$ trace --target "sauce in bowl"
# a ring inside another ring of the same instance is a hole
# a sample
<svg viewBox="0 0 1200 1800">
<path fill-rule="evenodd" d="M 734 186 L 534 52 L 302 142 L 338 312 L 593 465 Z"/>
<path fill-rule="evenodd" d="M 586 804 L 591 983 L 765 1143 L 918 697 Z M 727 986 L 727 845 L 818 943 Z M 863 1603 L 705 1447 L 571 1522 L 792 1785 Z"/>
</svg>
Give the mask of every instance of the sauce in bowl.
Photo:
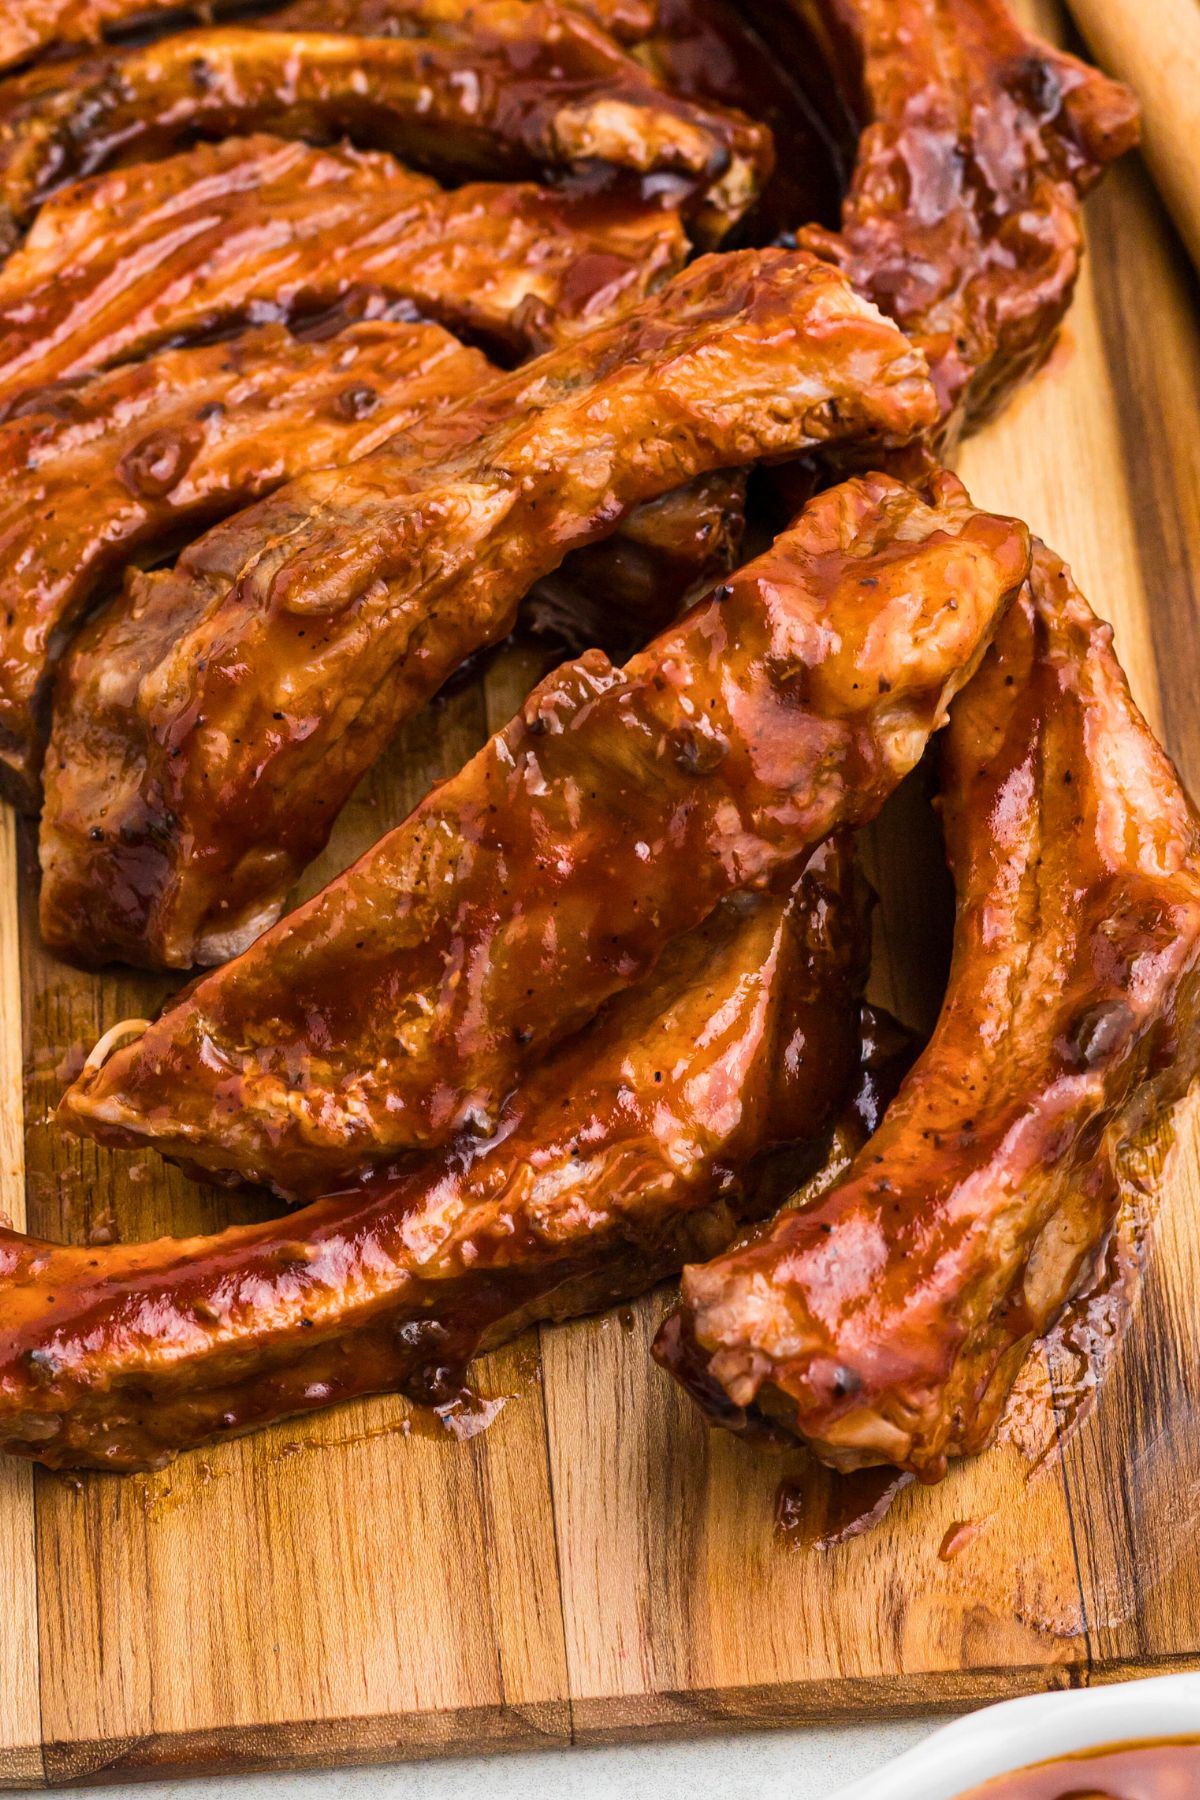
<svg viewBox="0 0 1200 1800">
<path fill-rule="evenodd" d="M 1035 1765 L 996 1778 L 962 1795 L 959 1800 L 1200 1800 L 1200 1737 L 1108 1746 L 1098 1750 Z"/>
</svg>

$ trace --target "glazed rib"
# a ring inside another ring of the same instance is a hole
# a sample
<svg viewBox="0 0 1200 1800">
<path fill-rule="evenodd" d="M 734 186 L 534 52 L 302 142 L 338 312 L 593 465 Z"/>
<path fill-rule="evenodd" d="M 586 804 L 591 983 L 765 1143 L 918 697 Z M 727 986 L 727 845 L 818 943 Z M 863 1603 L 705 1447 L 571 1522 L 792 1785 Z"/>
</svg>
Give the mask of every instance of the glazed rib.
<svg viewBox="0 0 1200 1800">
<path fill-rule="evenodd" d="M 0 85 L 0 238 L 6 210 L 12 238 L 45 199 L 70 181 L 99 171 L 118 154 L 126 161 L 156 156 L 196 135 L 216 138 L 259 131 L 326 141 L 344 135 L 448 180 L 538 178 L 552 172 L 612 170 L 650 180 L 660 205 L 668 193 L 695 215 L 703 237 L 715 243 L 750 205 L 771 170 L 770 134 L 764 127 L 672 97 L 604 33 L 556 0 L 477 0 L 462 35 L 383 38 L 231 27 L 174 33 L 156 42 L 42 67 Z"/>
<path fill-rule="evenodd" d="M 1137 141 L 1137 106 L 1129 90 L 1022 30 L 999 0 L 788 0 L 818 40 L 862 137 L 839 233 L 808 228 L 800 241 L 837 261 L 857 286 L 900 324 L 926 351 L 950 432 L 995 410 L 1011 388 L 1044 361 L 1071 297 L 1083 250 L 1079 201 L 1112 161 Z"/>
<path fill-rule="evenodd" d="M 0 427 L 0 793 L 27 812 L 40 809 L 43 740 L 52 671 L 88 602 L 131 561 L 239 508 L 306 470 L 343 465 L 420 426 L 497 379 L 488 361 L 432 324 L 364 323 L 317 343 L 294 339 L 279 327 L 262 327 L 220 345 L 173 351 L 76 383 L 32 392 Z M 539 584 L 528 609 L 531 626 L 575 649 L 594 643 L 625 656 L 677 615 L 684 603 L 732 567 L 742 539 L 745 476 L 722 470 L 636 510 L 615 536 L 570 557 L 549 584 Z"/>
<path fill-rule="evenodd" d="M 106 29 L 150 21 L 161 15 L 177 15 L 186 19 L 226 9 L 216 0 L 101 0 L 7 0 L 0 22 L 0 71 L 54 46 L 97 44 Z M 399 35 L 416 19 L 426 28 L 440 23 L 444 28 L 468 17 L 476 0 L 302 0 L 273 16 L 279 27 Z M 578 0 L 578 10 L 619 38 L 636 41 L 650 29 L 654 15 L 653 0 Z"/>
<path fill-rule="evenodd" d="M 1028 567 L 1024 527 L 974 510 L 953 476 L 937 477 L 929 501 L 884 475 L 848 483 L 817 498 L 792 530 L 619 671 L 595 651 L 543 681 L 511 724 L 360 861 L 225 968 L 192 985 L 137 1042 L 96 1057 L 65 1097 L 58 1116 L 67 1127 L 124 1145 L 145 1144 L 223 1177 L 266 1182 L 287 1195 L 318 1192 L 380 1158 L 494 1125 L 502 1100 L 533 1062 L 618 990 L 644 977 L 669 941 L 699 924 L 727 895 L 793 880 L 815 843 L 869 819 L 920 754 Z"/>
<path fill-rule="evenodd" d="M 190 150 L 166 161 L 93 177 L 43 207 L 24 244 L 0 270 L 0 403 L 29 387 L 133 358 L 183 338 L 242 323 L 289 320 L 331 305 L 354 289 L 366 289 L 517 353 L 576 334 L 632 306 L 678 268 L 688 248 L 677 215 L 616 201 L 588 202 L 529 185 L 473 184 L 448 193 L 382 154 L 310 147 L 260 135 Z"/>
<path fill-rule="evenodd" d="M 857 994 L 866 952 L 846 851 L 833 850 L 802 879 L 794 901 L 769 896 L 726 904 L 704 926 L 672 946 L 649 981 L 621 996 L 514 1095 L 491 1142 L 463 1139 L 419 1168 L 280 1220 L 206 1239 L 94 1250 L 57 1249 L 0 1232 L 0 1448 L 60 1466 L 136 1467 L 162 1463 L 176 1450 L 356 1395 L 400 1388 L 425 1401 L 440 1399 L 478 1347 L 503 1340 L 537 1317 L 566 1317 L 639 1293 L 695 1255 L 724 1245 L 754 1198 L 753 1158 L 781 1135 L 818 1147 L 852 1081 L 858 1053 Z"/>
<path fill-rule="evenodd" d="M 523 595 L 573 550 L 612 533 L 634 508 L 707 471 L 795 452 L 814 442 L 882 443 L 911 435 L 933 416 L 935 402 L 918 355 L 834 271 L 810 258 L 773 251 L 702 259 L 634 316 L 500 380 L 475 404 L 438 418 L 415 450 L 377 453 L 349 470 L 292 483 L 192 546 L 172 572 L 132 579 L 126 597 L 78 640 L 59 680 L 43 835 L 43 930 L 49 944 L 76 957 L 175 966 L 224 960 L 277 916 L 290 885 L 323 845 L 339 808 L 403 719 L 426 701 L 469 654 L 507 634 Z"/>
<path fill-rule="evenodd" d="M 368 35 L 401 36 L 421 32 L 461 38 L 470 34 L 473 13 L 480 0 L 292 0 L 269 18 L 276 27 L 296 30 L 317 29 L 345 30 Z M 622 43 L 638 43 L 654 28 L 659 0 L 570 0 L 573 8 Z"/>
<path fill-rule="evenodd" d="M 165 14 L 180 13 L 193 17 L 200 8 L 201 0 L 193 6 L 182 0 L 6 0 L 0 20 L 0 70 L 7 69 L 57 45 L 92 43 L 98 41 L 105 29 Z"/>
<path fill-rule="evenodd" d="M 373 450 L 420 419 L 478 392 L 496 373 L 487 360 L 433 324 L 365 323 L 320 342 L 300 342 L 278 327 L 264 327 L 220 345 L 168 352 L 83 382 L 34 394 L 20 415 L 0 424 L 0 792 L 31 811 L 39 804 L 42 733 L 50 673 L 66 636 L 93 596 L 132 559 L 246 504 L 302 471 L 348 462 Z"/>
<path fill-rule="evenodd" d="M 1115 1212 L 1115 1163 L 1122 1141 L 1185 1093 L 1200 1059 L 1200 825 L 1171 765 L 1133 704 L 1110 640 L 1056 557 L 1038 549 L 1031 588 L 1009 615 L 979 674 L 951 711 L 943 780 L 945 822 L 960 904 L 949 992 L 935 1035 L 845 1181 L 813 1208 L 784 1217 L 763 1242 L 684 1274 L 684 1310 L 660 1338 L 659 1357 L 729 1423 L 764 1422 L 778 1434 L 800 1436 L 836 1468 L 891 1462 L 932 1481 L 952 1458 L 985 1447 L 1025 1354 L 1093 1265 Z"/>
</svg>

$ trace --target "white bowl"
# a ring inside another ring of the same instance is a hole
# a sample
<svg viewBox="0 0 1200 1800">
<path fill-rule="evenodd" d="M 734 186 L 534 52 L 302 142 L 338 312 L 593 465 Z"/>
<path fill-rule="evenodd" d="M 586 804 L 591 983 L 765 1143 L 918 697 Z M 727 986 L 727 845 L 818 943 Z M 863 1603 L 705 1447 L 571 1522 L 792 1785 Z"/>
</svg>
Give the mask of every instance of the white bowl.
<svg viewBox="0 0 1200 1800">
<path fill-rule="evenodd" d="M 1200 1671 L 1020 1699 L 987 1709 L 947 1726 L 879 1770 L 838 1791 L 832 1800 L 956 1800 L 976 1785 L 1031 1764 L 1115 1744 L 1145 1739 L 1200 1735 Z"/>
</svg>

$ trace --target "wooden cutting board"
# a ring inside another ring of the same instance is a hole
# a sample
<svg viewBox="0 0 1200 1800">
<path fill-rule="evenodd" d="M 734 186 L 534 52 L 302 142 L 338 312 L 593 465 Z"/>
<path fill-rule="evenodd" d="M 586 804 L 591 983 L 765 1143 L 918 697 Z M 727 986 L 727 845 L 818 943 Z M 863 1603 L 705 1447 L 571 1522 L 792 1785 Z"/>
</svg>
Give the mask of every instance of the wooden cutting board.
<svg viewBox="0 0 1200 1800">
<path fill-rule="evenodd" d="M 528 1335 L 477 1368 L 480 1392 L 505 1399 L 488 1429 L 465 1442 L 429 1434 L 397 1400 L 358 1405 L 187 1458 L 156 1477 L 68 1479 L 0 1463 L 0 1785 L 339 1762 L 921 1711 L 1200 1662 L 1200 1223 L 1196 1139 L 1185 1117 L 1161 1191 L 1137 1312 L 1090 1416 L 1057 1444 L 1054 1403 L 1079 1367 L 1064 1346 L 1031 1360 L 1020 1421 L 1051 1444 L 1037 1471 L 1008 1443 L 929 1490 L 907 1489 L 876 1531 L 824 1551 L 778 1537 L 772 1523 L 780 1478 L 800 1480 L 810 1525 L 837 1510 L 832 1477 L 706 1431 L 646 1352 L 667 1300 L 660 1293 L 619 1314 Z M 1194 280 L 1138 167 L 1120 168 L 1089 207 L 1092 254 L 1063 345 L 1044 377 L 960 457 L 978 501 L 1021 514 L 1069 558 L 1095 605 L 1110 616 L 1137 695 L 1196 787 L 1200 786 L 1200 344 Z M 41 955 L 34 927 L 34 838 L 0 817 L 0 1209 L 43 1235 L 79 1238 L 112 1214 L 122 1237 L 216 1228 L 232 1203 L 155 1164 L 60 1140 L 47 1123 L 69 1050 L 158 997 L 152 981 L 70 974 Z M 527 651 L 426 712 L 352 806 L 327 869 L 373 838 L 505 719 L 539 666 Z M 925 934 L 928 876 L 906 847 L 917 827 L 899 810 L 877 850 L 897 889 L 883 932 L 894 994 L 909 1012 L 928 1010 L 936 964 Z M 1142 1147 L 1151 1173 L 1167 1159 L 1166 1137 Z"/>
</svg>

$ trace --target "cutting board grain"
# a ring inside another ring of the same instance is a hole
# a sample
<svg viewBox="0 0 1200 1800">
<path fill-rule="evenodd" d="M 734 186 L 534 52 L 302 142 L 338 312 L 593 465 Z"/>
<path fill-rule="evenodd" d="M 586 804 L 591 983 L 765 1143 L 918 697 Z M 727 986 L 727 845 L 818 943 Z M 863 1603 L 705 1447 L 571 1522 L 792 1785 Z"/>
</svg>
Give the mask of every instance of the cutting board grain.
<svg viewBox="0 0 1200 1800">
<path fill-rule="evenodd" d="M 810 1533 L 836 1513 L 835 1481 L 796 1457 L 770 1460 L 703 1426 L 646 1354 L 667 1297 L 522 1339 L 477 1367 L 479 1391 L 503 1402 L 488 1430 L 464 1442 L 431 1435 L 401 1402 L 381 1399 L 184 1459 L 161 1476 L 72 1480 L 0 1466 L 0 1785 L 339 1762 L 925 1710 L 1200 1661 L 1200 1357 L 1194 1325 L 1200 1285 L 1200 1162 L 1187 1109 L 1172 1154 L 1167 1132 L 1138 1149 L 1159 1200 L 1135 1316 L 1085 1420 L 1057 1442 L 1077 1368 L 1067 1344 L 1031 1358 L 1013 1433 L 1050 1447 L 1037 1469 L 1008 1441 L 932 1490 L 906 1489 L 876 1531 L 827 1550 L 805 1549 L 772 1530 L 780 1478 L 800 1482 Z M 961 468 L 981 503 L 1019 512 L 1072 561 L 1086 591 L 1111 619 L 1136 691 L 1194 784 L 1200 786 L 1200 341 L 1194 276 L 1138 166 L 1121 168 L 1090 207 L 1091 258 L 1063 345 L 1039 382 L 961 454 Z M 143 1012 L 162 992 L 143 978 L 74 976 L 42 956 L 34 927 L 34 844 L 0 817 L 0 1210 L 47 1236 L 81 1236 L 107 1220 L 124 1236 L 216 1227 L 237 1204 L 141 1157 L 122 1158 L 58 1138 L 47 1119 L 75 1050 L 119 1018 Z M 416 721 L 349 808 L 324 872 L 369 842 L 506 717 L 543 662 L 529 650 L 512 653 Z M 937 956 L 924 926 L 938 881 L 910 852 L 920 817 L 901 805 L 874 836 L 874 863 L 894 891 L 881 926 L 885 985 L 910 1017 L 936 1005 Z M 951 1527 L 967 1523 L 956 1556 L 937 1554 Z"/>
</svg>

